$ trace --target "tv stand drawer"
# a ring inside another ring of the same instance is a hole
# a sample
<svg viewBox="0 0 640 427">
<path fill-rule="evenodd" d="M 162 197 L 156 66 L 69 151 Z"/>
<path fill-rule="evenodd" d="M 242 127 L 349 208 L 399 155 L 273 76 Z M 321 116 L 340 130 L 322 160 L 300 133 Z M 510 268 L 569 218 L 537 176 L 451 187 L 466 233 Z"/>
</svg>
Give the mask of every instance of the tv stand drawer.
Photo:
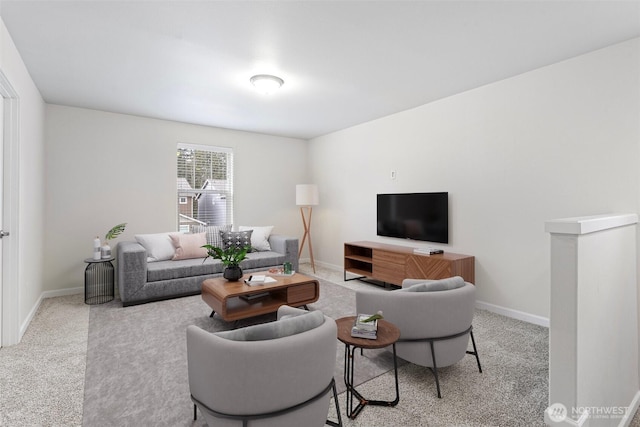
<svg viewBox="0 0 640 427">
<path fill-rule="evenodd" d="M 385 250 L 381 250 L 373 249 L 373 261 L 374 265 L 378 263 L 388 263 L 400 265 L 404 267 L 406 262 L 407 254 Z"/>
</svg>

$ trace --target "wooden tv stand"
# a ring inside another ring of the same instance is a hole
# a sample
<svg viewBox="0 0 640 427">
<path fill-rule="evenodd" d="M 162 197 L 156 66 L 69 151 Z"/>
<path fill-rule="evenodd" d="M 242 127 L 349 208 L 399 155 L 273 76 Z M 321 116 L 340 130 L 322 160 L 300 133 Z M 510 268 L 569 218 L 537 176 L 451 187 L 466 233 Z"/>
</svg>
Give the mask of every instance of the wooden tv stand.
<svg viewBox="0 0 640 427">
<path fill-rule="evenodd" d="M 414 248 L 366 241 L 344 243 L 344 271 L 345 281 L 363 278 L 369 278 L 398 286 L 402 286 L 402 281 L 407 278 L 424 279 L 441 279 L 460 275 L 466 282 L 475 283 L 475 257 L 471 256 L 446 252 L 442 254 L 427 255 L 414 253 Z M 347 273 L 354 274 L 358 276 L 347 280 Z"/>
</svg>

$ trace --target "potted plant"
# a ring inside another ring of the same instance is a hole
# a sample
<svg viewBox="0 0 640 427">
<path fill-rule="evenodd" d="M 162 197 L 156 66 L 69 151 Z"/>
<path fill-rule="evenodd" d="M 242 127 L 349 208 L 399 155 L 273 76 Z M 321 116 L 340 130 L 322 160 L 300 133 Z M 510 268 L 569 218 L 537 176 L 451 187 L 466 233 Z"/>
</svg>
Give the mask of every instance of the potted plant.
<svg viewBox="0 0 640 427">
<path fill-rule="evenodd" d="M 101 247 L 100 251 L 101 253 L 101 258 L 105 259 L 111 257 L 111 248 L 108 241 L 114 239 L 118 236 L 125 230 L 127 223 L 122 223 L 113 227 L 106 233 L 104 243 Z"/>
<path fill-rule="evenodd" d="M 210 257 L 214 259 L 220 259 L 224 266 L 223 277 L 230 281 L 237 281 L 242 277 L 243 273 L 239 263 L 245 259 L 247 254 L 252 249 L 248 246 L 243 247 L 231 246 L 226 249 L 224 249 L 207 244 L 201 247 L 207 249 L 207 256 L 203 261 Z"/>
</svg>

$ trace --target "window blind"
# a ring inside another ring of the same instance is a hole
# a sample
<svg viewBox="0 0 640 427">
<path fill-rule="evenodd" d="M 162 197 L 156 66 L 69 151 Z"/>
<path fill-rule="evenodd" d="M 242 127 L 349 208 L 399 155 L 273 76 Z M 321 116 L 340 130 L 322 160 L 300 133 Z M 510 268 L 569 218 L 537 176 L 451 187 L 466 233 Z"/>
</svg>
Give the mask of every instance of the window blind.
<svg viewBox="0 0 640 427">
<path fill-rule="evenodd" d="M 177 193 L 176 204 L 178 212 L 178 229 L 182 232 L 189 232 L 198 226 L 207 225 L 224 225 L 233 223 L 233 152 L 231 148 L 198 145 L 179 143 L 177 147 Z"/>
</svg>

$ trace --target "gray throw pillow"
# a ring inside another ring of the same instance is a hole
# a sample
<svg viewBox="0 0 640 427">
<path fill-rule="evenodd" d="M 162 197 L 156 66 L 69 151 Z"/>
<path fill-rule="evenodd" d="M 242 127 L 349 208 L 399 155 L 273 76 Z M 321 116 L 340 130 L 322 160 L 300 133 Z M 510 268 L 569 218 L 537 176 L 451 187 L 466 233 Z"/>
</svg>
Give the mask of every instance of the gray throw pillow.
<svg viewBox="0 0 640 427">
<path fill-rule="evenodd" d="M 207 244 L 211 245 L 215 247 L 223 248 L 224 244 L 220 232 L 230 232 L 232 229 L 232 225 L 230 224 L 228 225 L 211 225 L 207 226 L 203 225 L 198 225 L 192 226 L 192 233 L 197 233 L 206 232 L 206 238 Z"/>
<path fill-rule="evenodd" d="M 231 231 L 228 232 L 224 231 L 220 231 L 220 235 L 223 243 L 223 249 L 227 249 L 231 247 L 239 247 L 237 248 L 251 247 L 251 240 L 252 230 L 248 230 L 246 231 L 239 231 L 235 232 Z"/>
<path fill-rule="evenodd" d="M 406 288 L 406 292 L 428 292 L 435 291 L 450 290 L 458 288 L 463 287 L 465 284 L 464 280 L 459 276 L 448 278 L 430 282 L 418 284 Z"/>
<path fill-rule="evenodd" d="M 324 320 L 324 314 L 320 311 L 314 311 L 308 313 L 268 323 L 256 325 L 229 331 L 219 332 L 214 335 L 227 339 L 237 341 L 256 341 L 276 339 L 297 334 L 311 330 L 323 324 Z"/>
</svg>

